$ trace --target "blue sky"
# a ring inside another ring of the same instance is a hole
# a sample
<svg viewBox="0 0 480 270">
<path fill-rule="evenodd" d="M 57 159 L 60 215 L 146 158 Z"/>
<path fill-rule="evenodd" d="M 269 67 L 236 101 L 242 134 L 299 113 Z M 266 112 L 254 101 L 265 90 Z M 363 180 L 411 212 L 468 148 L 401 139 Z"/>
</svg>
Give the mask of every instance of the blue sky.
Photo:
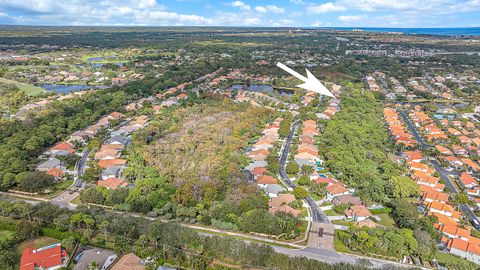
<svg viewBox="0 0 480 270">
<path fill-rule="evenodd" d="M 244 1 L 184 0 L 172 0 L 168 1 L 158 0 L 0 0 L 0 24 L 39 25 L 126 25 L 175 26 L 291 26 L 314 27 L 480 27 L 480 0 L 340 0 L 320 1 L 310 0 Z"/>
</svg>

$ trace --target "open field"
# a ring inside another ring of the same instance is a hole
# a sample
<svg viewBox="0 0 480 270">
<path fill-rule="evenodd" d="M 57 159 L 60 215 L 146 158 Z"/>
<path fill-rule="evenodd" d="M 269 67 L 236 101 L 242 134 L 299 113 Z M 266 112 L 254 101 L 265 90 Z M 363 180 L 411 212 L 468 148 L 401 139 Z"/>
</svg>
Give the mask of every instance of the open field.
<svg viewBox="0 0 480 270">
<path fill-rule="evenodd" d="M 11 84 L 15 85 L 17 87 L 21 90 L 25 92 L 25 94 L 29 96 L 33 96 L 38 95 L 45 91 L 44 89 L 31 85 L 22 83 L 7 79 L 3 78 L 0 78 L 0 83 Z"/>
</svg>

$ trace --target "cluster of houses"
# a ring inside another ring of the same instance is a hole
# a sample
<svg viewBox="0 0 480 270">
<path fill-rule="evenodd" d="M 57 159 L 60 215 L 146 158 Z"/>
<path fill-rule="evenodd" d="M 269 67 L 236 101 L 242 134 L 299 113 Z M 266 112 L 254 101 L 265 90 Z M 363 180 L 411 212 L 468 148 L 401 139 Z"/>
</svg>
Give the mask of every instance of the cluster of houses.
<svg viewBox="0 0 480 270">
<path fill-rule="evenodd" d="M 449 195 L 443 192 L 444 184 L 438 183 L 439 179 L 433 176 L 434 169 L 424 164 L 424 157 L 420 151 L 411 151 L 405 153 L 405 159 L 409 167 L 412 174 L 412 179 L 416 181 L 420 191 L 420 199 L 427 215 L 431 215 L 436 217 L 438 221 L 434 226 L 438 231 L 442 233 L 441 245 L 451 253 L 473 261 L 479 264 L 480 260 L 480 239 L 472 236 L 470 232 L 473 228 L 461 225 L 462 213 L 455 210 L 455 206 L 449 200 Z M 461 177 L 470 183 L 473 188 L 473 181 L 467 173 L 463 173 Z"/>
<path fill-rule="evenodd" d="M 101 129 L 105 129 L 111 126 L 112 121 L 119 121 L 125 117 L 123 114 L 117 112 L 113 112 L 98 120 L 96 123 L 83 130 L 76 131 L 70 136 L 68 140 L 58 143 L 42 154 L 42 157 L 48 157 L 47 160 L 37 165 L 36 169 L 46 173 L 54 177 L 58 180 L 62 179 L 66 173 L 73 173 L 68 171 L 65 165 L 58 157 L 61 156 L 66 156 L 76 154 L 76 148 L 85 144 L 97 134 Z"/>
<path fill-rule="evenodd" d="M 320 119 L 324 119 L 327 120 L 331 118 L 337 112 L 340 110 L 340 100 L 335 98 L 331 98 L 333 99 L 330 99 L 328 105 L 324 111 L 315 115 Z M 336 85 L 332 85 L 332 92 L 335 96 L 339 96 L 340 94 L 340 86 Z"/>
<path fill-rule="evenodd" d="M 130 140 L 130 134 L 135 131 L 143 128 L 148 125 L 148 116 L 142 115 L 134 118 L 123 125 L 118 129 L 110 133 L 110 136 L 95 154 L 95 158 L 98 162 L 98 167 L 102 170 L 100 180 L 97 181 L 97 185 L 103 186 L 109 189 L 115 190 L 120 187 L 127 187 L 130 185 L 120 176 L 127 165 L 127 160 L 122 158 L 121 158 L 123 149 L 127 146 Z"/>
<path fill-rule="evenodd" d="M 471 227 L 465 227 L 460 224 L 462 217 L 462 213 L 455 210 L 455 206 L 449 200 L 449 195 L 443 192 L 445 185 L 440 182 L 440 178 L 434 176 L 435 170 L 431 167 L 425 164 L 423 154 L 419 151 L 406 151 L 404 154 L 405 161 L 411 173 L 411 177 L 418 185 L 422 202 L 422 206 L 426 214 L 435 216 L 438 220 L 434 227 L 443 235 L 441 243 L 445 249 L 452 253 L 473 261 L 479 264 L 480 260 L 480 239 L 473 237 L 470 233 Z M 446 141 L 448 137 L 443 130 L 437 127 L 435 123 L 427 114 L 423 112 L 421 107 L 416 105 L 410 115 L 411 120 L 425 135 L 429 141 Z M 467 162 L 469 171 L 474 171 L 479 169 L 478 164 L 464 156 L 462 160 L 453 155 L 468 155 L 468 151 L 460 147 L 452 146 L 451 148 L 436 144 L 435 149 L 440 154 L 439 158 L 450 164 L 453 168 L 458 168 Z M 459 178 L 459 182 L 469 195 L 474 196 L 480 195 L 477 180 L 470 174 L 464 171 Z M 386 120 L 389 125 L 394 124 L 400 124 L 395 110 L 387 107 L 384 111 Z M 441 125 L 453 136 L 465 136 L 463 133 L 459 132 L 449 126 L 456 121 L 450 121 L 445 119 L 440 121 Z M 470 132 L 472 132 L 475 126 L 470 124 Z M 462 122 L 457 121 L 457 126 L 463 126 Z"/>
<path fill-rule="evenodd" d="M 369 218 L 373 216 L 369 210 L 362 202 L 360 198 L 354 195 L 355 190 L 347 187 L 344 183 L 341 182 L 336 179 L 328 177 L 325 175 L 320 175 L 315 181 L 316 184 L 321 184 L 326 185 L 326 189 L 327 193 L 326 197 L 326 201 L 330 202 L 334 205 L 344 205 L 348 206 L 344 213 L 344 220 L 356 222 L 359 227 L 367 226 L 370 227 L 376 227 L 379 225 L 373 221 Z"/>
<path fill-rule="evenodd" d="M 142 259 L 131 252 L 119 256 L 110 250 L 95 248 L 80 249 L 79 253 L 74 254 L 70 256 L 59 242 L 54 244 L 38 248 L 34 248 L 30 246 L 26 247 L 22 252 L 19 268 L 21 270 L 29 270 L 46 269 L 50 270 L 66 268 L 70 261 L 70 257 L 73 257 L 75 262 L 73 269 L 80 270 L 96 269 L 123 270 L 146 270 L 150 265 L 155 265 L 155 261 L 150 258 Z M 174 270 L 176 269 L 164 266 L 159 266 L 156 270 Z M 91 268 L 94 262 L 97 268 Z"/>
<path fill-rule="evenodd" d="M 414 125 L 417 127 L 420 132 L 422 132 L 428 141 L 433 142 L 444 141 L 448 139 L 448 137 L 442 129 L 438 127 L 434 121 L 423 111 L 421 105 L 415 105 L 413 109 L 409 112 L 409 117 Z M 410 107 L 409 104 L 405 105 L 406 108 Z"/>
<path fill-rule="evenodd" d="M 273 214 L 280 212 L 290 213 L 295 216 L 299 215 L 301 211 L 293 208 L 287 205 L 295 201 L 295 196 L 286 192 L 287 191 L 285 187 L 279 184 L 277 177 L 267 169 L 268 163 L 266 160 L 271 151 L 275 151 L 275 145 L 279 139 L 278 131 L 280 126 L 280 122 L 284 119 L 278 118 L 271 123 L 266 125 L 259 140 L 253 145 L 245 155 L 252 160 L 245 169 L 251 175 L 255 185 L 264 191 L 266 195 L 270 198 L 269 205 L 269 212 Z"/>
<path fill-rule="evenodd" d="M 403 145 L 407 148 L 411 148 L 416 147 L 418 143 L 409 132 L 407 128 L 404 125 L 403 121 L 401 121 L 397 112 L 395 109 L 389 107 L 385 107 L 383 111 L 385 120 L 388 125 L 391 135 L 397 145 Z"/>
<path fill-rule="evenodd" d="M 12 116 L 18 119 L 23 120 L 27 119 L 30 114 L 37 113 L 42 110 L 46 109 L 51 102 L 55 100 L 63 100 L 73 98 L 80 96 L 81 96 L 87 93 L 87 91 L 83 91 L 79 92 L 75 92 L 64 95 L 54 95 L 25 105 L 19 108 L 19 110 Z M 94 91 L 96 90 L 92 90 L 90 91 Z"/>
<path fill-rule="evenodd" d="M 304 165 L 309 166 L 313 168 L 317 168 L 317 166 L 321 166 L 322 162 L 319 155 L 317 146 L 315 144 L 315 136 L 319 136 L 320 132 L 315 121 L 313 120 L 305 120 L 303 123 L 302 132 L 299 138 L 299 145 L 297 149 L 297 153 L 294 157 L 294 160 L 300 167 Z"/>
<path fill-rule="evenodd" d="M 380 91 L 380 87 L 379 86 L 376 82 L 375 78 L 372 76 L 366 76 L 365 79 L 368 85 L 370 90 L 374 92 L 376 92 Z"/>
</svg>

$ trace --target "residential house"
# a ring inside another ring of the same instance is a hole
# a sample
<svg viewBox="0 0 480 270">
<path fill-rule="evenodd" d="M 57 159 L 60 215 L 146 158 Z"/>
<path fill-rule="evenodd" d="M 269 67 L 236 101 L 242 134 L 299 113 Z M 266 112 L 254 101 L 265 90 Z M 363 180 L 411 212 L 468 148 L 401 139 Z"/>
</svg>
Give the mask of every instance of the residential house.
<svg viewBox="0 0 480 270">
<path fill-rule="evenodd" d="M 280 205 L 282 206 L 271 208 L 269 208 L 269 212 L 272 214 L 276 214 L 278 212 L 282 212 L 290 214 L 294 216 L 295 217 L 299 216 L 301 213 L 301 211 L 293 208 L 287 205 Z"/>
<path fill-rule="evenodd" d="M 256 180 L 256 185 L 262 188 L 266 187 L 267 185 L 276 184 L 278 183 L 278 179 L 272 176 L 266 175 L 260 175 Z"/>
<path fill-rule="evenodd" d="M 128 144 L 129 140 L 129 138 L 124 136 L 115 136 L 106 140 L 106 144 L 118 144 L 126 146 Z"/>
<path fill-rule="evenodd" d="M 109 168 L 113 166 L 122 166 L 126 164 L 126 160 L 122 159 L 103 159 L 105 160 L 100 160 L 98 164 L 101 168 L 105 168 L 103 169 Z"/>
<path fill-rule="evenodd" d="M 63 142 L 56 145 L 51 148 L 51 153 L 54 154 L 60 151 L 65 152 L 69 154 L 71 154 L 75 152 L 73 144 L 72 144 L 69 142 Z"/>
<path fill-rule="evenodd" d="M 285 191 L 286 189 L 282 186 L 278 184 L 267 184 L 262 186 L 258 185 L 258 186 L 262 188 L 267 195 L 271 198 L 278 197 L 279 193 Z"/>
<path fill-rule="evenodd" d="M 465 188 L 470 189 L 475 188 L 473 187 L 478 186 L 478 182 L 469 174 L 465 172 L 460 175 L 459 180 L 460 184 Z"/>
<path fill-rule="evenodd" d="M 37 165 L 37 170 L 40 171 L 47 172 L 54 168 L 58 168 L 64 170 L 65 168 L 64 163 L 59 160 L 56 158 L 50 158 L 44 162 Z"/>
<path fill-rule="evenodd" d="M 27 270 L 44 269 L 51 270 L 58 269 L 65 266 L 68 259 L 68 255 L 66 251 L 61 248 L 61 244 L 58 243 L 53 245 L 43 247 L 36 249 L 29 247 L 25 248 L 22 252 L 22 255 L 20 259 L 20 270 Z"/>
<path fill-rule="evenodd" d="M 477 264 L 480 264 L 480 248 L 479 246 L 459 238 L 455 238 L 448 241 L 448 248 L 450 252 L 451 253 L 471 261 Z"/>
<path fill-rule="evenodd" d="M 332 202 L 334 205 L 338 205 L 342 204 L 347 205 L 361 205 L 362 203 L 361 199 L 358 197 L 353 196 L 350 194 L 345 194 L 347 195 L 343 195 L 335 196 L 332 201 Z"/>
<path fill-rule="evenodd" d="M 145 270 L 146 268 L 143 260 L 134 254 L 133 253 L 129 253 L 124 255 L 113 264 L 109 270 Z"/>
<path fill-rule="evenodd" d="M 105 180 L 109 178 L 118 178 L 120 175 L 122 171 L 123 167 L 121 166 L 112 166 L 107 168 L 101 172 L 101 176 L 102 180 Z"/>
<path fill-rule="evenodd" d="M 346 210 L 345 211 L 345 216 L 347 220 L 360 221 L 362 221 L 366 219 L 371 216 L 372 216 L 371 212 L 363 205 L 352 205 Z"/>
<path fill-rule="evenodd" d="M 103 186 L 107 188 L 108 189 L 116 190 L 117 189 L 120 187 L 127 187 L 129 184 L 122 179 L 120 178 L 108 178 L 106 179 L 97 181 L 97 185 Z"/>
<path fill-rule="evenodd" d="M 328 201 L 332 201 L 334 197 L 344 195 L 350 194 L 350 191 L 341 184 L 331 184 L 333 185 L 329 185 L 326 187 L 327 193 L 327 199 Z"/>
</svg>

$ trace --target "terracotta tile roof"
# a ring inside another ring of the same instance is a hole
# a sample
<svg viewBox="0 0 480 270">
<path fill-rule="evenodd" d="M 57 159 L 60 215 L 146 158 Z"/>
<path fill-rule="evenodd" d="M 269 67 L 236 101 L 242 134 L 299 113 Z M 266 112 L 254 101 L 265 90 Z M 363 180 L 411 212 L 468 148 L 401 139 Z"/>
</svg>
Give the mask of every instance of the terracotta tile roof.
<svg viewBox="0 0 480 270">
<path fill-rule="evenodd" d="M 450 217 L 444 215 L 436 212 L 430 212 L 427 214 L 433 216 L 437 217 L 438 221 L 438 223 L 442 224 L 447 225 L 457 226 L 459 224 L 455 220 Z"/>
<path fill-rule="evenodd" d="M 257 176 L 259 175 L 263 175 L 263 173 L 265 173 L 267 169 L 263 167 L 257 167 L 253 168 L 251 172 L 252 172 L 252 174 Z"/>
<path fill-rule="evenodd" d="M 288 204 L 294 201 L 295 201 L 295 196 L 292 194 L 278 194 L 278 197 L 275 197 L 271 199 L 269 203 L 268 203 L 270 207 L 279 207 L 283 204 Z"/>
<path fill-rule="evenodd" d="M 333 195 L 343 194 L 344 193 L 348 191 L 349 190 L 342 185 L 340 184 L 331 184 L 333 185 L 328 185 L 326 188 L 327 191 Z"/>
<path fill-rule="evenodd" d="M 470 231 L 457 226 L 447 225 L 442 225 L 439 230 L 444 233 L 447 234 L 455 236 L 460 237 L 468 238 L 470 235 Z"/>
<path fill-rule="evenodd" d="M 478 182 L 469 174 L 465 172 L 464 173 L 463 172 L 459 178 L 459 179 L 463 186 L 472 185 L 478 185 Z"/>
<path fill-rule="evenodd" d="M 22 255 L 20 261 L 20 270 L 32 270 L 36 267 L 51 268 L 62 265 L 62 257 L 67 256 L 66 252 L 62 251 L 60 243 L 54 245 L 45 247 L 37 249 L 35 249 L 28 247 L 23 250 Z"/>
<path fill-rule="evenodd" d="M 445 193 L 441 192 L 438 192 L 434 190 L 431 192 L 424 192 L 422 196 L 423 201 L 424 200 L 428 199 L 436 201 L 447 202 L 449 197 L 449 195 Z"/>
<path fill-rule="evenodd" d="M 103 186 L 109 189 L 115 190 L 116 189 L 120 187 L 124 187 L 128 186 L 128 183 L 124 182 L 124 180 L 120 178 L 108 178 L 106 179 L 97 181 L 97 185 Z"/>
<path fill-rule="evenodd" d="M 448 155 L 452 155 L 453 153 L 447 148 L 443 146 L 439 145 L 435 146 L 435 147 L 441 154 Z"/>
<path fill-rule="evenodd" d="M 405 154 L 410 160 L 418 160 L 423 159 L 423 154 L 419 151 L 406 151 Z"/>
<path fill-rule="evenodd" d="M 461 161 L 469 167 L 474 171 L 476 171 L 480 170 L 480 166 L 475 162 L 469 158 L 461 158 Z"/>
<path fill-rule="evenodd" d="M 102 145 L 102 146 L 99 151 L 104 151 L 110 149 L 123 150 L 124 146 L 125 145 L 119 144 L 106 144 Z"/>
<path fill-rule="evenodd" d="M 62 170 L 58 168 L 53 168 L 46 172 L 47 174 L 52 176 L 56 178 L 58 178 L 63 176 L 65 172 Z"/>
<path fill-rule="evenodd" d="M 61 150 L 66 151 L 70 153 L 74 153 L 73 145 L 71 143 L 67 142 L 63 142 L 56 145 L 51 148 L 53 150 Z"/>
<path fill-rule="evenodd" d="M 454 212 L 454 208 L 450 205 L 445 203 L 434 201 L 432 202 L 431 202 L 426 205 L 428 209 L 434 209 L 440 211 L 449 212 L 447 213 L 452 213 Z"/>
<path fill-rule="evenodd" d="M 345 215 L 347 216 L 368 217 L 372 216 L 371 212 L 363 205 L 352 205 L 354 206 L 350 206 L 349 209 L 345 210 Z"/>
<path fill-rule="evenodd" d="M 277 184 L 278 182 L 278 180 L 274 177 L 267 175 L 262 175 L 258 177 L 256 181 L 256 184 Z"/>
<path fill-rule="evenodd" d="M 103 150 L 97 151 L 95 154 L 95 159 L 102 159 L 109 156 L 114 157 L 118 157 L 119 153 L 119 150 L 115 149 L 105 149 Z"/>
<path fill-rule="evenodd" d="M 270 208 L 269 211 L 272 214 L 274 214 L 278 212 L 282 212 L 289 213 L 296 217 L 302 212 L 299 210 L 297 210 L 287 205 L 283 205 L 276 208 Z"/>
<path fill-rule="evenodd" d="M 105 160 L 100 160 L 98 163 L 99 166 L 103 168 L 108 168 L 114 166 L 124 165 L 126 164 L 126 160 L 122 159 L 107 159 Z"/>
</svg>

